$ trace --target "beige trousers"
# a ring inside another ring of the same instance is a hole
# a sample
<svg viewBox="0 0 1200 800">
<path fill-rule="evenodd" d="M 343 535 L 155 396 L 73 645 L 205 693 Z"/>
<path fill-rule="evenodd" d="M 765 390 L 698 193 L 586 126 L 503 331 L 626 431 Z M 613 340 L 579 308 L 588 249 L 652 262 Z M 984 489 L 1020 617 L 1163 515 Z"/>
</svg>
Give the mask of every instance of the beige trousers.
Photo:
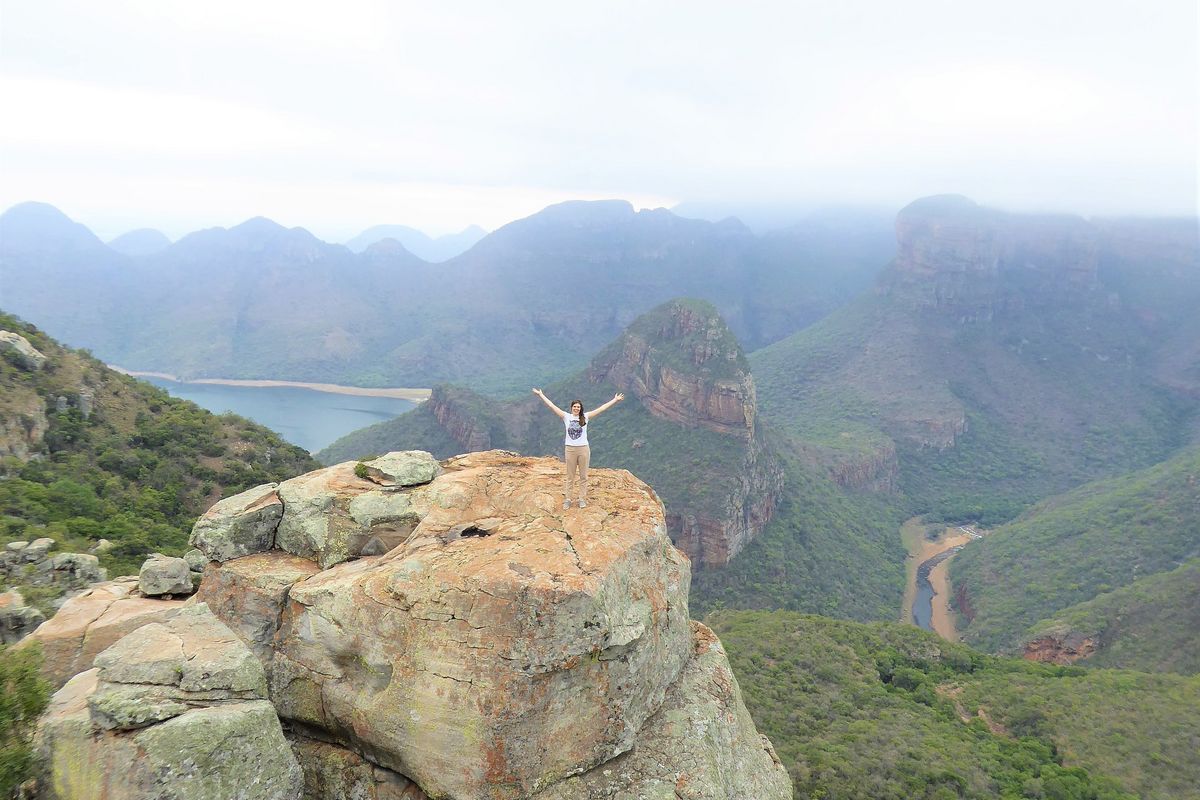
<svg viewBox="0 0 1200 800">
<path fill-rule="evenodd" d="M 578 469 L 579 500 L 586 500 L 587 494 L 587 476 L 590 457 L 590 448 L 586 446 L 565 446 L 565 453 L 564 458 L 566 466 L 564 489 L 564 500 L 572 500 L 572 486 L 576 471 Z"/>
</svg>

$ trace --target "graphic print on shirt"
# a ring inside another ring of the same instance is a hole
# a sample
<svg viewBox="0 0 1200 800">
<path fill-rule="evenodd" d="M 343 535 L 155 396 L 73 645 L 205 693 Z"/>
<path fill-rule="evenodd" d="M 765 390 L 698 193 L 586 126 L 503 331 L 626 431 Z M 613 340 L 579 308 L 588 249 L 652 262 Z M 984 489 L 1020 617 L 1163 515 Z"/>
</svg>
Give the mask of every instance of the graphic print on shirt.
<svg viewBox="0 0 1200 800">
<path fill-rule="evenodd" d="M 577 419 L 572 419 L 567 426 L 567 435 L 572 440 L 578 440 L 581 436 L 583 432 L 583 428 Z"/>
</svg>

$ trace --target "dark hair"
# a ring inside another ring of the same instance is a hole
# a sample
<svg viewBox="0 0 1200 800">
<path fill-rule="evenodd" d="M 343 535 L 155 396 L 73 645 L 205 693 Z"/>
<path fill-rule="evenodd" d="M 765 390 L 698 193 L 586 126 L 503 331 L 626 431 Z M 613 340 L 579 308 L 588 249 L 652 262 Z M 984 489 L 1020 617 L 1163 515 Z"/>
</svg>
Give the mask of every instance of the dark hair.
<svg viewBox="0 0 1200 800">
<path fill-rule="evenodd" d="M 580 406 L 580 412 L 578 416 L 579 421 L 581 426 L 586 426 L 587 422 L 584 413 L 583 409 L 584 407 L 582 401 L 578 399 L 574 399 L 576 400 L 572 400 L 568 407 L 573 407 L 577 402 Z"/>
</svg>

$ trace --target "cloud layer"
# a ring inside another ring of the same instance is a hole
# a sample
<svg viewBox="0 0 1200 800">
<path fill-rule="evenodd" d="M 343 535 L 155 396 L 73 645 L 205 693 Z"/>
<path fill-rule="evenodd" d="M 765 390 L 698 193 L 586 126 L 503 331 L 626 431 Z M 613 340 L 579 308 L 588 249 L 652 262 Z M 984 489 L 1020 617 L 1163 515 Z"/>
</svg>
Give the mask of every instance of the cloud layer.
<svg viewBox="0 0 1200 800">
<path fill-rule="evenodd" d="M 242 2 L 183 4 L 125 0 L 96 4 L 1 1 L 0 94 L 7 120 L 0 128 L 0 206 L 34 198 L 54 203 L 107 236 L 145 224 L 173 233 L 265 214 L 336 240 L 377 222 L 406 223 L 438 233 L 477 223 L 491 228 L 561 199 L 621 196 L 645 207 L 682 201 L 899 204 L 923 194 L 954 190 L 993 205 L 1099 213 L 1195 213 L 1198 93 L 1196 7 L 1171 0 L 1148 7 L 1131 2 L 889 3 L 608 3 L 590 8 L 569 4 Z"/>
</svg>

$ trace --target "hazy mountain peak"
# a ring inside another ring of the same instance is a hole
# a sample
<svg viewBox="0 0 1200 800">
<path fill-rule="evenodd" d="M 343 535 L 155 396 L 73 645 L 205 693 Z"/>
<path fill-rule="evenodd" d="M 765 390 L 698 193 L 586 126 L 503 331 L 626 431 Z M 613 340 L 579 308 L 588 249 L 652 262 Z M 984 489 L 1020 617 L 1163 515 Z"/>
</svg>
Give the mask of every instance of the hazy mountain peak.
<svg viewBox="0 0 1200 800">
<path fill-rule="evenodd" d="M 15 205 L 0 216 L 0 252 L 16 252 L 32 250 L 62 251 L 104 247 L 103 243 L 85 226 L 75 222 L 54 206 L 39 202 L 26 202 Z"/>
<path fill-rule="evenodd" d="M 551 205 L 526 219 L 553 222 L 564 222 L 577 224 L 594 223 L 610 223 L 616 221 L 621 221 L 634 216 L 635 212 L 631 203 L 625 200 L 613 199 L 611 200 L 573 200 Z"/>
<path fill-rule="evenodd" d="M 985 209 L 966 196 L 955 194 L 943 194 L 920 198 L 912 202 L 899 211 L 899 216 L 924 215 L 950 216 L 969 215 L 975 215 L 984 213 Z"/>
<path fill-rule="evenodd" d="M 227 230 L 231 233 L 254 237 L 278 234 L 288 231 L 288 229 L 268 218 L 261 216 L 255 216 Z"/>
<path fill-rule="evenodd" d="M 434 238 L 417 229 L 402 225 L 377 225 L 369 228 L 344 244 L 354 252 L 364 252 L 373 245 L 386 239 L 390 239 L 400 244 L 409 253 L 426 261 L 436 263 L 447 260 L 469 249 L 488 233 L 478 225 L 472 225 L 458 233 L 445 235 Z"/>
<path fill-rule="evenodd" d="M 116 251 L 132 257 L 151 255 L 165 250 L 171 243 L 170 239 L 158 230 L 149 228 L 142 228 L 127 232 L 109 241 L 108 246 Z"/>
<path fill-rule="evenodd" d="M 369 245 L 362 253 L 369 257 L 401 257 L 405 258 L 416 259 L 417 257 L 408 250 L 401 241 L 394 238 L 388 237 L 375 242 Z"/>
</svg>

